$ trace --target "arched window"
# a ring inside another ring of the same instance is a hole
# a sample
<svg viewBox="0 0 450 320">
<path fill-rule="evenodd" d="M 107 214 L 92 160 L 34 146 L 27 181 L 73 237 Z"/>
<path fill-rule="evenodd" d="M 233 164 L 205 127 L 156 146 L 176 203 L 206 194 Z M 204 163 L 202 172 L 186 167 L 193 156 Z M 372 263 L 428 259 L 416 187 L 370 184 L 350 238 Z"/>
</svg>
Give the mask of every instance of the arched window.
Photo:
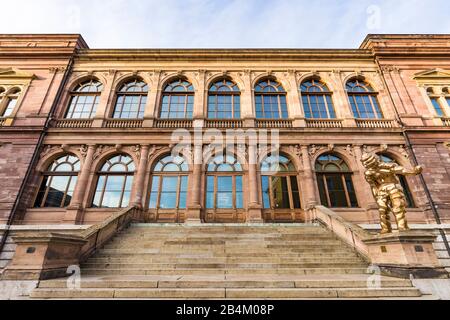
<svg viewBox="0 0 450 320">
<path fill-rule="evenodd" d="M 262 186 L 263 204 L 265 209 L 301 209 L 300 195 L 297 172 L 292 162 L 286 157 L 282 155 L 276 156 L 270 155 L 261 163 Z"/>
<path fill-rule="evenodd" d="M 43 174 L 43 178 L 41 184 L 34 206 L 37 208 L 46 207 L 50 207 L 61 208 L 66 207 L 70 204 L 77 180 L 78 174 L 80 170 L 80 162 L 77 157 L 70 155 L 65 155 L 53 161 L 52 163 Z"/>
<path fill-rule="evenodd" d="M 13 112 L 17 104 L 21 91 L 19 88 L 15 88 L 7 92 L 4 88 L 0 88 L 0 117 L 10 117 Z"/>
<path fill-rule="evenodd" d="M 224 79 L 214 83 L 209 89 L 208 104 L 208 118 L 213 119 L 238 119 L 241 117 L 240 108 L 240 91 L 237 85 L 231 81 L 226 79 Z"/>
<path fill-rule="evenodd" d="M 183 79 L 179 79 L 172 82 L 165 87 L 162 98 L 162 103 L 161 107 L 160 118 L 165 119 L 192 119 L 193 115 L 194 97 L 194 89 L 193 85 L 189 82 Z"/>
<path fill-rule="evenodd" d="M 234 156 L 228 155 L 227 156 L 219 155 L 210 161 L 207 168 L 206 197 L 206 209 L 243 209 L 243 186 L 242 167 Z"/>
<path fill-rule="evenodd" d="M 373 89 L 367 82 L 356 79 L 347 82 L 346 88 L 347 92 L 354 116 L 355 118 L 362 119 L 382 119 L 383 117 L 377 98 L 377 93 Z"/>
<path fill-rule="evenodd" d="M 416 206 L 411 192 L 406 178 L 407 177 L 399 175 L 399 179 L 402 187 L 403 187 L 405 195 L 407 202 L 407 207 L 410 208 L 415 208 Z M 382 155 L 379 155 L 381 160 L 387 163 L 397 163 L 396 161 L 389 156 L 384 154 L 380 154 Z"/>
<path fill-rule="evenodd" d="M 306 118 L 321 119 L 329 119 L 336 118 L 336 116 L 332 101 L 332 94 L 324 83 L 314 79 L 310 79 L 312 80 L 307 80 L 302 83 L 300 88 L 304 110 Z"/>
<path fill-rule="evenodd" d="M 120 119 L 141 119 L 144 117 L 144 113 L 147 100 L 148 88 L 147 84 L 141 80 L 135 79 L 135 80 L 128 82 L 121 86 L 117 94 L 117 99 L 114 111 L 113 118 Z"/>
<path fill-rule="evenodd" d="M 69 107 L 65 116 L 66 119 L 85 119 L 94 118 L 96 111 L 100 98 L 101 93 L 103 89 L 103 85 L 97 80 L 92 79 L 86 82 L 79 84 L 71 94 L 71 97 Z"/>
<path fill-rule="evenodd" d="M 151 181 L 149 207 L 151 209 L 186 209 L 187 194 L 188 188 L 188 173 L 189 169 L 188 165 L 183 157 L 177 156 L 178 157 L 167 156 L 159 161 L 153 169 L 153 176 Z"/>
<path fill-rule="evenodd" d="M 440 99 L 440 95 L 435 93 L 434 89 L 430 87 L 430 88 L 427 89 L 427 92 L 436 113 L 439 117 L 445 117 L 445 112 L 444 114 L 443 108 L 439 101 Z M 450 99 L 449 97 L 447 100 L 448 102 Z"/>
<path fill-rule="evenodd" d="M 274 80 L 269 79 L 265 79 L 260 81 L 255 87 L 255 95 L 256 117 L 258 119 L 287 119 L 288 115 L 286 97 L 286 92 L 281 84 Z"/>
<path fill-rule="evenodd" d="M 446 87 L 442 89 L 442 92 L 444 96 L 447 103 L 447 106 L 450 107 L 450 93 L 448 88 Z"/>
<path fill-rule="evenodd" d="M 315 166 L 321 201 L 322 205 L 332 208 L 348 208 L 352 207 L 354 208 L 358 207 L 358 204 L 352 178 L 352 172 L 346 163 L 339 156 L 331 154 L 327 154 L 319 157 Z"/>
<path fill-rule="evenodd" d="M 92 207 L 105 208 L 124 208 L 129 205 L 135 167 L 134 163 L 131 157 L 124 155 L 117 155 L 106 161 L 105 163 L 97 174 L 98 177 L 96 189 L 92 205 Z"/>
</svg>

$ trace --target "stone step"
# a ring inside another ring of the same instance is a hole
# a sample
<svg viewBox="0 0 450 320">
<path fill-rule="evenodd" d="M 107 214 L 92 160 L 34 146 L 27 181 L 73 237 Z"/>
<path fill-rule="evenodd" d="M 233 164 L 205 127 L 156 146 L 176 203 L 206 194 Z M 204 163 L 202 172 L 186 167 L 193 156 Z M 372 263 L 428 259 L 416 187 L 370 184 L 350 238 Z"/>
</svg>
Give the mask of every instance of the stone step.
<svg viewBox="0 0 450 320">
<path fill-rule="evenodd" d="M 114 299 L 306 299 L 315 298 L 313 299 L 339 298 L 343 299 L 350 298 L 372 298 L 395 297 L 420 297 L 421 295 L 417 289 L 409 288 L 387 288 L 375 289 L 351 288 L 347 289 L 343 288 L 338 289 L 326 288 L 299 288 L 281 289 L 277 288 L 235 289 L 216 288 L 212 289 L 207 288 L 183 289 L 178 288 L 172 289 L 85 289 L 77 290 L 55 289 L 42 289 L 36 290 L 32 293 L 31 297 L 35 299 L 68 299 L 91 298 Z"/>
<path fill-rule="evenodd" d="M 203 269 L 151 269 L 112 269 L 108 268 L 94 269 L 82 269 L 82 275 L 93 275 L 97 276 L 114 275 L 134 276 L 153 275 L 268 275 L 272 276 L 279 275 L 309 275 L 332 274 L 340 275 L 347 274 L 364 274 L 369 270 L 365 267 L 351 266 L 353 267 L 347 267 L 335 268 L 329 267 L 299 268 L 256 269 L 254 268 L 226 269 L 213 269 L 209 268 Z"/>
<path fill-rule="evenodd" d="M 336 238 L 330 234 L 324 233 L 322 234 L 313 233 L 309 234 L 291 234 L 287 235 L 271 234 L 260 234 L 262 235 L 248 234 L 242 235 L 238 234 L 234 235 L 221 234 L 220 236 L 204 235 L 200 235 L 196 234 L 190 235 L 169 234 L 165 235 L 146 234 L 140 235 L 122 235 L 114 241 L 120 240 L 123 241 L 150 240 L 161 240 L 165 241 L 170 240 L 182 240 L 205 241 L 217 240 L 224 241 L 234 241 L 260 240 L 281 241 L 279 240 L 290 241 L 303 240 L 326 239 L 335 240 Z"/>
<path fill-rule="evenodd" d="M 116 258 L 91 258 L 88 263 L 99 264 L 134 264 L 138 263 L 142 264 L 151 263 L 176 263 L 183 264 L 190 263 L 188 264 L 196 263 L 200 260 L 204 263 L 270 263 L 281 264 L 304 263 L 321 263 L 332 264 L 335 262 L 344 263 L 360 263 L 363 261 L 355 256 L 355 257 L 338 256 L 332 257 L 311 257 L 307 258 L 303 257 L 245 257 L 246 256 L 238 257 L 167 257 L 155 256 L 151 258 L 143 257 L 124 258 L 120 257 Z"/>
<path fill-rule="evenodd" d="M 154 278 L 154 280 L 146 280 L 145 278 L 138 280 L 123 280 L 119 279 L 111 280 L 82 280 L 80 284 L 81 288 L 85 289 L 104 288 L 124 289 L 137 288 L 368 288 L 368 275 L 365 280 L 363 277 L 357 277 L 346 279 L 307 279 L 297 278 L 274 280 L 267 280 L 266 276 L 259 279 L 250 276 L 248 279 L 234 280 L 217 280 L 199 277 L 198 280 L 170 280 L 176 277 L 168 277 L 166 281 L 164 277 Z M 412 288 L 411 281 L 398 279 L 382 279 L 380 283 L 380 287 Z M 43 289 L 56 288 L 68 288 L 67 280 L 42 281 L 39 288 Z"/>
<path fill-rule="evenodd" d="M 94 256 L 89 260 L 106 262 L 111 261 L 121 261 L 119 260 L 128 261 L 148 261 L 155 260 L 159 258 L 164 259 L 208 259 L 212 258 L 229 259 L 238 259 L 242 258 L 255 259 L 314 259 L 318 259 L 322 258 L 329 259 L 338 259 L 343 257 L 348 258 L 360 258 L 355 252 L 331 253 L 307 253 L 303 254 L 295 253 L 288 254 L 279 252 L 275 253 L 231 253 L 220 252 L 216 253 L 204 252 L 193 253 L 189 252 L 171 253 L 152 253 L 130 254 L 116 254 L 108 253 L 106 254 L 101 251 Z"/>
<path fill-rule="evenodd" d="M 98 253 L 105 255 L 133 255 L 156 254 L 183 254 L 187 253 L 196 254 L 208 253 L 217 254 L 226 254 L 231 255 L 236 254 L 245 255 L 256 254 L 254 255 L 264 254 L 273 255 L 280 254 L 284 255 L 288 254 L 297 255 L 315 253 L 328 254 L 326 253 L 343 254 L 355 253 L 347 248 L 338 248 L 334 249 L 329 247 L 325 248 L 318 247 L 314 248 L 308 247 L 281 250 L 277 248 L 266 249 L 248 248 L 217 248 L 209 250 L 197 248 L 153 248 L 141 249 L 140 247 L 133 249 L 129 248 L 117 249 L 101 249 Z"/>
<path fill-rule="evenodd" d="M 336 261 L 332 263 L 322 263 L 318 262 L 304 263 L 209 263 L 205 262 L 197 263 L 158 263 L 160 262 L 152 263 L 124 263 L 120 264 L 114 263 L 86 263 L 82 265 L 82 268 L 86 270 L 91 269 L 119 269 L 142 270 L 157 270 L 162 269 L 166 270 L 179 269 L 233 269 L 237 268 L 248 269 L 266 269 L 270 270 L 275 269 L 282 269 L 289 268 L 287 269 L 304 268 L 318 268 L 330 266 L 344 268 L 357 266 L 361 267 L 365 266 L 365 263 L 352 261 Z"/>
</svg>

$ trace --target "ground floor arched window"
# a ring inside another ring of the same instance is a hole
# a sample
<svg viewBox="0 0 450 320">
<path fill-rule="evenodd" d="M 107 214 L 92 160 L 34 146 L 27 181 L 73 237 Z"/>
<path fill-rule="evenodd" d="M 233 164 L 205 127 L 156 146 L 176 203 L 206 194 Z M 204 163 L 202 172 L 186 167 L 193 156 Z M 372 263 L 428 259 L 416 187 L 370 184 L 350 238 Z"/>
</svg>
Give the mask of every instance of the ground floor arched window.
<svg viewBox="0 0 450 320">
<path fill-rule="evenodd" d="M 206 186 L 206 209 L 241 209 L 244 207 L 243 202 L 243 180 L 242 167 L 235 157 L 230 155 L 218 155 L 209 162 L 207 169 Z"/>
<path fill-rule="evenodd" d="M 345 161 L 335 154 L 327 154 L 321 156 L 317 159 L 315 167 L 320 196 L 322 205 L 331 208 L 354 208 L 358 207 L 358 203 L 352 179 L 353 174 Z"/>
<path fill-rule="evenodd" d="M 186 209 L 188 185 L 188 171 L 189 169 L 185 159 L 182 157 L 177 156 L 177 157 L 168 156 L 161 159 L 154 167 L 151 181 L 150 190 L 149 209 Z"/>
<path fill-rule="evenodd" d="M 35 208 L 47 207 L 61 208 L 69 206 L 71 201 L 77 180 L 80 167 L 80 162 L 77 157 L 70 155 L 65 155 L 56 159 L 52 163 L 43 174 L 41 185 L 34 204 Z"/>
<path fill-rule="evenodd" d="M 300 209 L 301 207 L 298 177 L 295 167 L 291 161 L 286 157 L 282 155 L 275 156 L 270 154 L 261 164 L 262 186 L 263 205 L 264 209 Z"/>
<path fill-rule="evenodd" d="M 129 205 L 134 175 L 135 167 L 132 158 L 126 155 L 117 155 L 106 161 L 97 174 L 97 183 L 92 205 L 95 208 L 125 208 Z"/>
</svg>

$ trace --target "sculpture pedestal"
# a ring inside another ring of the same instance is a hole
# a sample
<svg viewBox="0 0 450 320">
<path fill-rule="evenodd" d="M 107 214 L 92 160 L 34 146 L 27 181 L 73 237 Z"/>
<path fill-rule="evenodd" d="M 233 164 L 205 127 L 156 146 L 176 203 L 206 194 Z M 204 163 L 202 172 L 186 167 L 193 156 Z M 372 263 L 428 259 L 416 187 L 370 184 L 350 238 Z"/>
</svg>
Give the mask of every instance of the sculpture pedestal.
<svg viewBox="0 0 450 320">
<path fill-rule="evenodd" d="M 185 224 L 189 224 L 193 225 L 200 224 L 202 223 L 201 218 L 201 210 L 202 210 L 201 206 L 189 206 L 186 212 L 185 219 Z"/>
<path fill-rule="evenodd" d="M 389 234 L 374 236 L 363 240 L 372 264 L 379 266 L 383 273 L 397 277 L 408 278 L 412 275 L 416 278 L 448 278 L 449 275 L 439 262 L 433 247 L 436 237 L 432 233 L 420 231 L 406 231 L 404 232 L 396 232 Z"/>
</svg>

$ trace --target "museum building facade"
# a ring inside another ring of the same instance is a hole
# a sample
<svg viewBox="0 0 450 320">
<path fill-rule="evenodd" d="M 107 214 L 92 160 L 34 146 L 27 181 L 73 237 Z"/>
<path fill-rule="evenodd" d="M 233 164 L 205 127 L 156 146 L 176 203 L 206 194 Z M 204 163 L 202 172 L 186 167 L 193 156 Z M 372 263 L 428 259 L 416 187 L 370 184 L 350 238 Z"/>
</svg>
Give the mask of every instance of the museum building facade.
<svg viewBox="0 0 450 320">
<path fill-rule="evenodd" d="M 311 213 L 317 205 L 327 207 L 344 220 L 370 230 L 377 230 L 379 220 L 378 207 L 364 176 L 365 170 L 360 160 L 365 152 L 377 153 L 384 162 L 395 162 L 409 169 L 417 165 L 424 166 L 423 176 L 400 178 L 408 206 L 408 219 L 413 228 L 433 230 L 439 235 L 435 248 L 445 267 L 450 265 L 446 235 L 450 226 L 450 35 L 369 35 L 359 49 L 147 49 L 137 50 L 89 49 L 80 36 L 36 36 L 1 36 L 0 41 L 0 175 L 3 181 L 0 193 L 0 222 L 6 235 L 11 236 L 17 230 L 56 230 L 78 226 L 98 225 L 127 208 L 136 208 L 134 220 L 146 223 L 302 223 L 313 220 Z M 8 264 L 13 255 L 14 241 L 4 236 L 3 266 Z"/>
</svg>

